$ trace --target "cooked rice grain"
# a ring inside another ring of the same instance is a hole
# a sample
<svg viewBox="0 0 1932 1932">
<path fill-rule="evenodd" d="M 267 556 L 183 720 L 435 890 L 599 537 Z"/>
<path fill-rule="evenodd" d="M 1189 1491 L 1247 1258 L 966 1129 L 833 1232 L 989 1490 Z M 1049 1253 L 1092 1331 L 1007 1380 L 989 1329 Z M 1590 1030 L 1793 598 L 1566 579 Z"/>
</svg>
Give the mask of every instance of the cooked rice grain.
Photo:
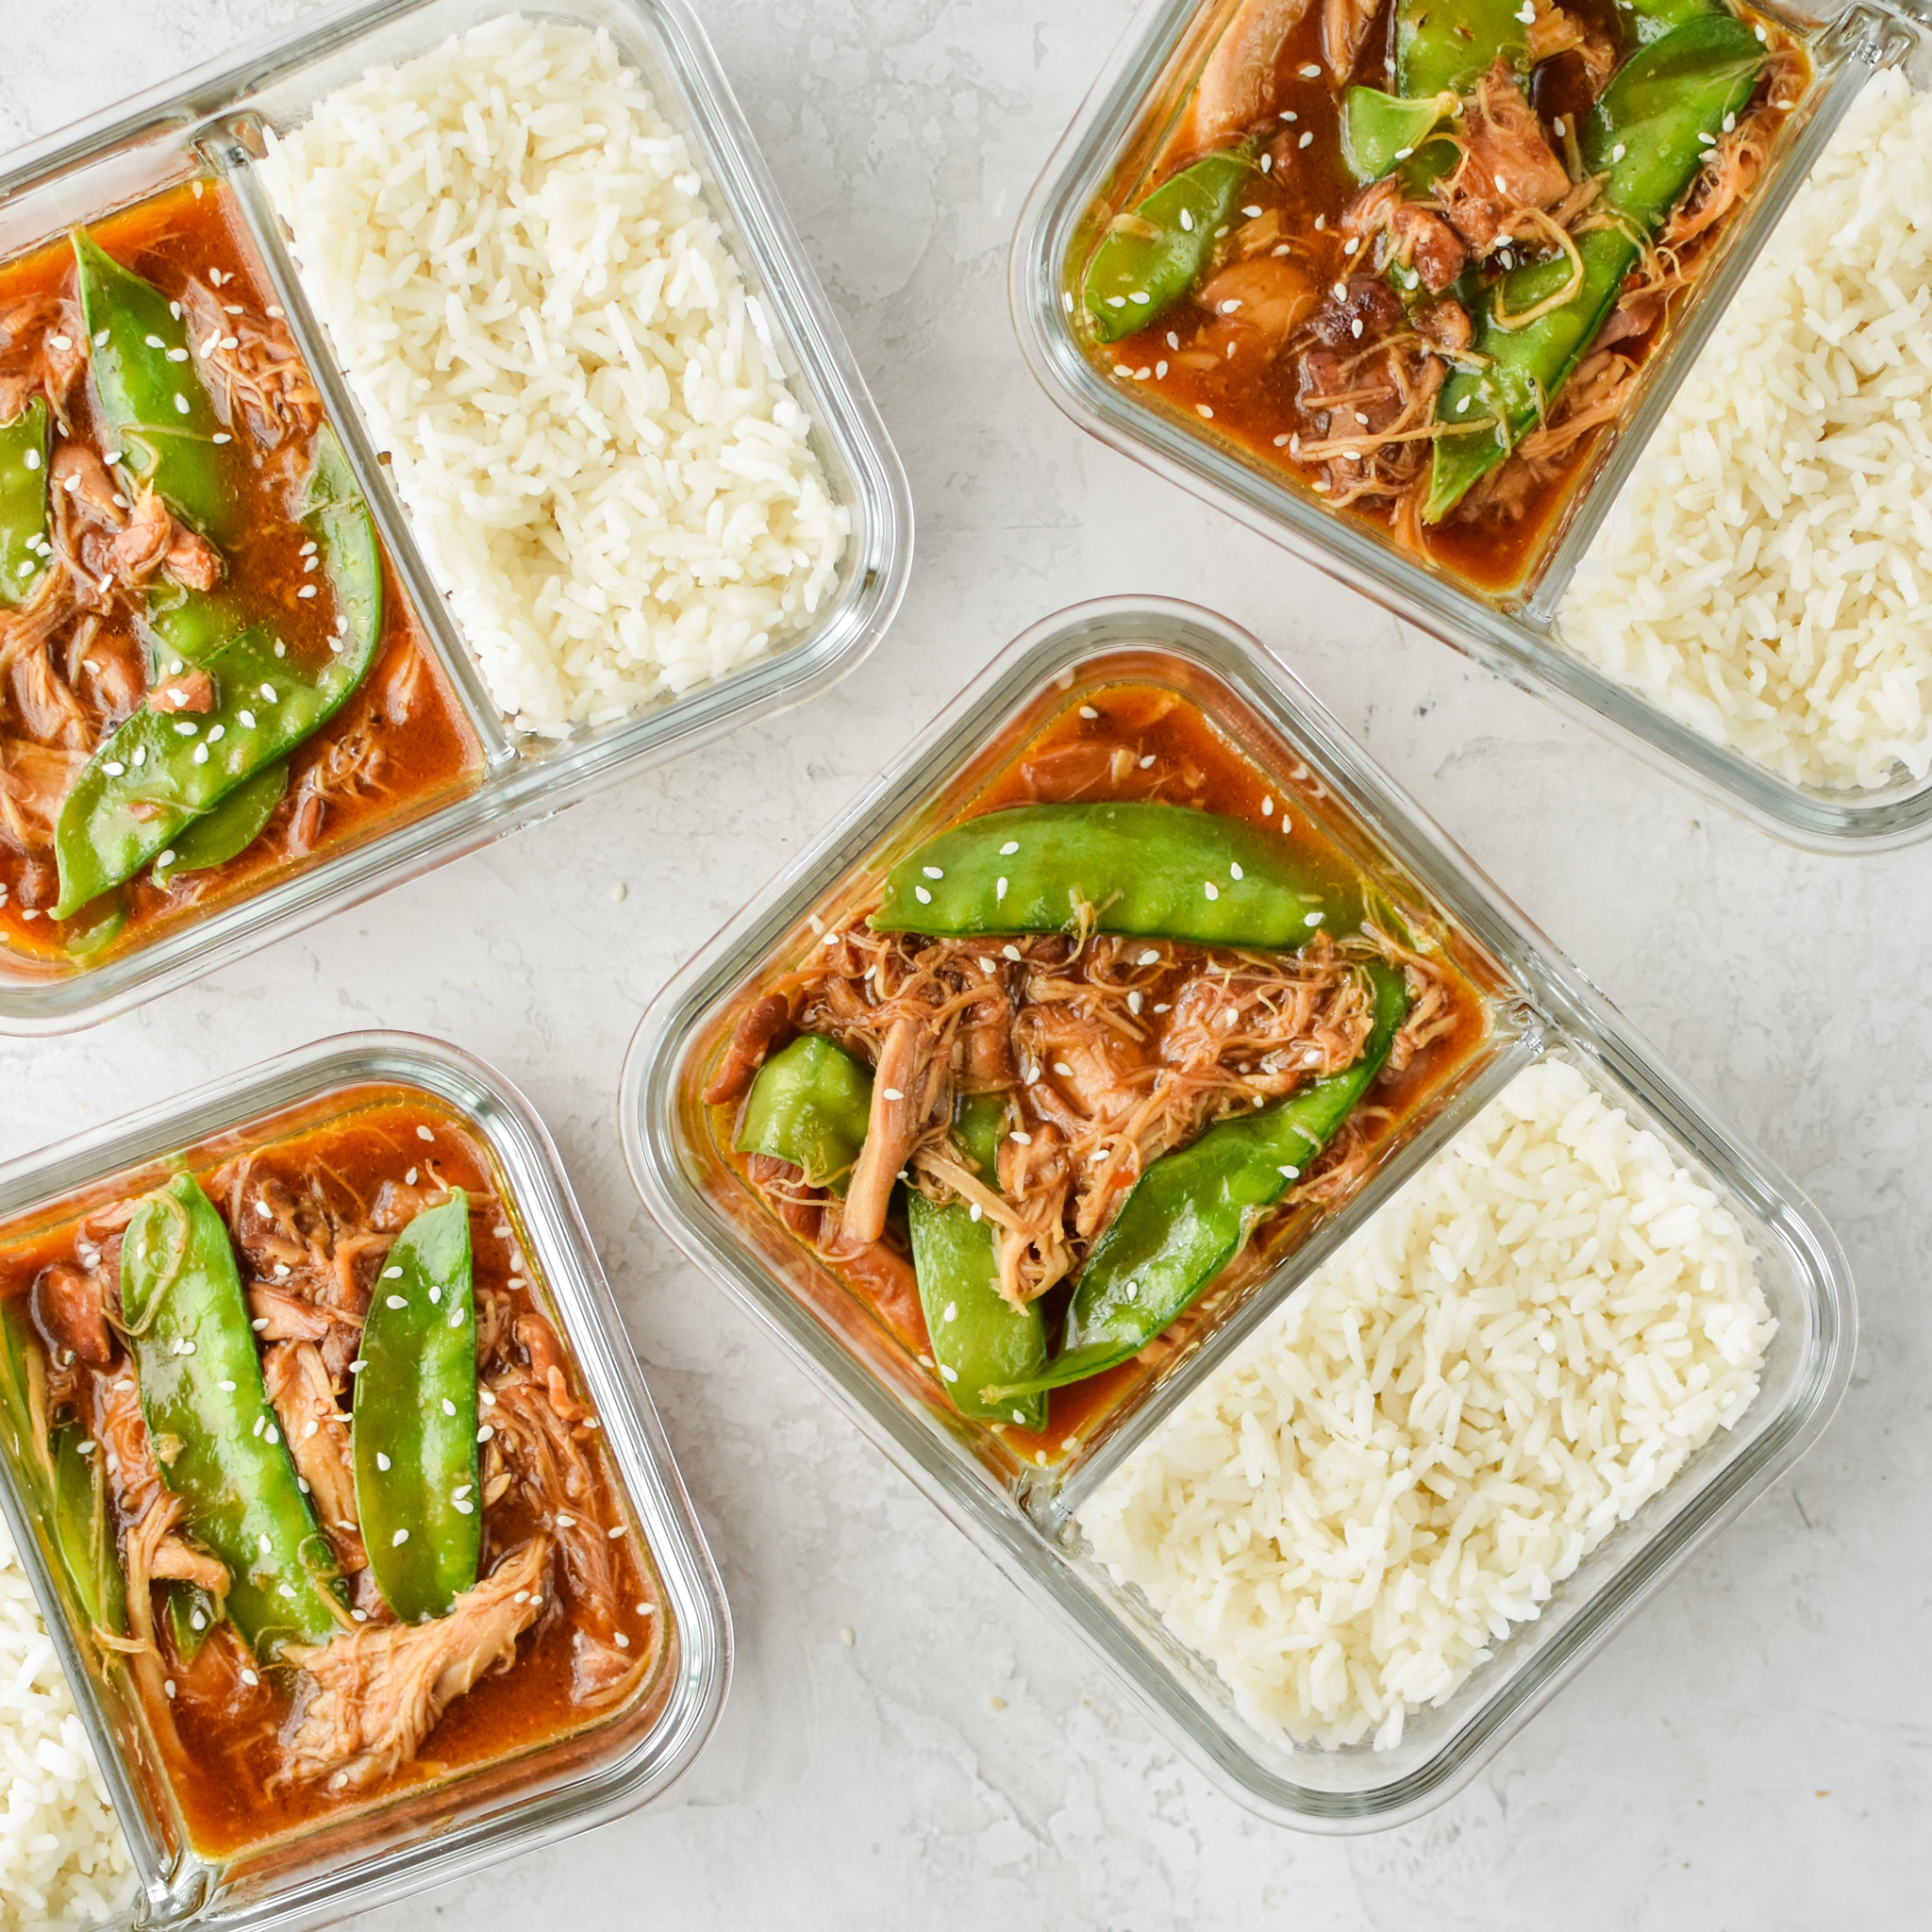
<svg viewBox="0 0 1932 1932">
<path fill-rule="evenodd" d="M 321 102 L 310 120 L 273 143 L 263 172 L 314 301 L 410 515 L 415 535 L 503 709 L 520 729 L 551 736 L 615 720 L 731 671 L 797 635 L 833 589 L 849 523 L 808 444 L 808 421 L 786 386 L 762 309 L 745 291 L 688 151 L 604 30 L 498 18 L 400 66 L 375 69 Z"/>
<path fill-rule="evenodd" d="M 5 1523 L 0 1521 L 0 1773 L 5 1774 L 5 1801 L 0 1806 L 0 1932 L 46 1932 L 46 1928 L 99 1924 L 127 1904 L 135 1890 L 126 1846 Z"/>
<path fill-rule="evenodd" d="M 1208 1379 L 1078 1514 L 1092 1549 L 1119 1582 L 1139 1585 L 1174 1636 L 1215 1666 L 1248 1721 L 1268 1736 L 1331 1746 L 1399 1743 L 1407 1712 L 1444 1701 L 1608 1534 L 1666 1485 L 1718 1426 L 1733 1426 L 1755 1397 L 1773 1324 L 1740 1228 L 1715 1196 L 1562 1062 L 1528 1069 L 1303 1288 L 1236 1361 Z"/>
<path fill-rule="evenodd" d="M 1707 737 L 1726 743 L 1793 782 L 1836 789 L 1882 787 L 1903 768 L 1915 779 L 1932 771 L 1932 104 L 1894 70 L 1869 82 L 1707 344 L 1608 517 L 1560 608 L 1560 631 L 1574 650 Z"/>
</svg>

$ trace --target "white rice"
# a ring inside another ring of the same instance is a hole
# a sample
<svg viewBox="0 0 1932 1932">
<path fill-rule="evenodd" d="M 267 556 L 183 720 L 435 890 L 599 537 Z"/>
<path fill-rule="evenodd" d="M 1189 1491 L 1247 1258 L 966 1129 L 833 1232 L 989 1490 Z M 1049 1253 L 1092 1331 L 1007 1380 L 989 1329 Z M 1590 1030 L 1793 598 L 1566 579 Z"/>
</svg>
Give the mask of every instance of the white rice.
<svg viewBox="0 0 1932 1932">
<path fill-rule="evenodd" d="M 1565 1063 L 1548 1061 L 1524 1072 L 1297 1294 L 1238 1359 L 1209 1378 L 1079 1511 L 1080 1527 L 1118 1582 L 1139 1586 L 1173 1633 L 1220 1672 L 1244 1719 L 1275 1740 L 1392 1748 L 1410 1711 L 1444 1701 L 1608 1534 L 1666 1486 L 1716 1427 L 1734 1425 L 1756 1395 L 1774 1326 L 1740 1228 L 1717 1198 Z"/>
<path fill-rule="evenodd" d="M 337 92 L 272 149 L 263 171 L 311 295 L 411 517 L 415 536 L 503 710 L 521 730 L 558 737 L 577 724 L 606 724 L 731 671 L 796 636 L 833 589 L 850 516 L 833 501 L 758 300 L 747 295 L 688 149 L 604 31 L 504 16 Z"/>
<path fill-rule="evenodd" d="M 127 1850 L 63 1676 L 4 1522 L 0 1522 L 0 1774 L 4 1774 L 5 1797 L 0 1806 L 0 1932 L 98 1924 L 126 1906 L 136 1890 Z"/>
<path fill-rule="evenodd" d="M 1932 771 L 1932 104 L 1894 70 L 1869 83 L 1717 327 L 1605 525 L 1560 608 L 1559 626 L 1571 648 L 1709 738 L 1724 742 L 1791 781 L 1826 788 L 1871 788 Z"/>
</svg>

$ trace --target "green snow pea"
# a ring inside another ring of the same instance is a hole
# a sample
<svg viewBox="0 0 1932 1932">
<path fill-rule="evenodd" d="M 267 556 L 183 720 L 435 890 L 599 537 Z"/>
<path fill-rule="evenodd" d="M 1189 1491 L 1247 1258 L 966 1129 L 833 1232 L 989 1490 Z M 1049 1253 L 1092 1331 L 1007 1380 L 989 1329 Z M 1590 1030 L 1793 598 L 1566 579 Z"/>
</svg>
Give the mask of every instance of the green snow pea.
<svg viewBox="0 0 1932 1932">
<path fill-rule="evenodd" d="M 169 850 L 193 819 L 216 807 L 240 786 L 311 736 L 350 697 L 375 659 L 382 629 L 382 574 L 374 527 L 331 430 L 321 430 L 304 504 L 303 525 L 314 535 L 341 625 L 332 656 L 317 675 L 306 677 L 276 654 L 274 625 L 257 625 L 224 641 L 198 648 L 195 659 L 215 680 L 214 708 L 200 715 L 169 715 L 144 708 L 131 715 L 96 751 L 63 804 L 55 834 L 61 889 L 54 916 L 63 918 Z M 192 603 L 175 608 L 169 621 L 186 628 L 204 616 Z"/>
<path fill-rule="evenodd" d="M 178 1581 L 169 1584 L 165 1608 L 174 1652 L 183 1664 L 192 1664 L 213 1629 L 226 1618 L 223 1601 L 201 1587 Z"/>
<path fill-rule="evenodd" d="M 32 1337 L 25 1299 L 16 1297 L 0 1306 L 0 1422 L 4 1422 L 15 1465 L 25 1477 L 44 1491 L 52 1483 L 53 1468 L 46 1441 L 45 1360 L 37 1340 Z"/>
<path fill-rule="evenodd" d="M 1046 1427 L 1047 1397 L 1040 1393 L 991 1406 L 979 1392 L 989 1385 L 1027 1381 L 1041 1373 L 1047 1359 L 1044 1326 L 1038 1303 L 1018 1309 L 998 1291 L 993 1227 L 958 1199 L 937 1205 L 913 1189 L 907 1199 L 917 1282 L 933 1357 L 949 1396 L 962 1416 L 1008 1420 L 1034 1431 Z M 998 1191 L 996 1157 L 1006 1120 L 1006 1101 L 999 1095 L 962 1096 L 956 1105 L 951 1138 L 994 1191 Z"/>
<path fill-rule="evenodd" d="M 843 1192 L 869 1129 L 873 1072 L 826 1038 L 808 1034 L 797 1037 L 758 1069 L 734 1145 L 739 1152 L 763 1154 L 801 1168 L 808 1185 Z"/>
<path fill-rule="evenodd" d="M 1089 267 L 1083 292 L 1084 306 L 1095 336 L 1103 342 L 1113 342 L 1146 326 L 1187 295 L 1207 266 L 1215 245 L 1257 171 L 1246 148 L 1207 155 L 1163 183 L 1128 212 L 1115 217 Z"/>
<path fill-rule="evenodd" d="M 1090 907 L 1099 932 L 1285 950 L 1302 945 L 1327 916 L 1320 891 L 1301 874 L 1281 840 L 1235 819 L 1158 803 L 1026 805 L 986 814 L 935 836 L 891 870 L 880 908 L 868 922 L 875 929 L 940 936 L 1073 930 Z"/>
<path fill-rule="evenodd" d="M 1380 1070 L 1409 1004 L 1401 974 L 1374 963 L 1374 1022 L 1363 1053 L 1354 1065 L 1262 1111 L 1222 1122 L 1183 1148 L 1149 1165 L 1091 1252 L 1070 1304 L 1058 1354 L 1042 1374 L 984 1391 L 998 1402 L 1074 1382 L 1126 1361 L 1164 1331 L 1204 1292 L 1241 1248 L 1253 1228 L 1327 1143 Z"/>
<path fill-rule="evenodd" d="M 1398 0 L 1396 10 L 1396 79 L 1401 95 L 1423 100 L 1445 91 L 1467 94 L 1500 58 L 1519 72 L 1528 65 L 1527 32 L 1518 0 Z"/>
<path fill-rule="evenodd" d="M 1623 0 L 1635 17 L 1632 24 L 1639 45 L 1649 44 L 1690 19 L 1718 11 L 1717 0 Z"/>
<path fill-rule="evenodd" d="M 447 1200 L 415 1216 L 393 1244 L 376 1281 L 361 1342 L 353 1409 L 353 1443 L 358 1507 L 370 1564 L 386 1604 L 406 1623 L 441 1616 L 476 1579 L 481 1549 L 476 1341 L 468 1200 L 454 1190 Z"/>
<path fill-rule="evenodd" d="M 1459 98 L 1450 91 L 1423 99 L 1404 98 L 1364 86 L 1351 86 L 1344 94 L 1341 137 L 1344 158 L 1358 180 L 1366 183 L 1379 178 L 1414 155 L 1456 112 Z"/>
<path fill-rule="evenodd" d="M 218 544 L 233 534 L 242 499 L 229 479 L 227 456 L 214 439 L 224 431 L 193 362 L 187 324 L 161 291 L 114 260 L 81 228 L 72 232 L 81 306 L 90 338 L 93 391 L 105 430 L 115 439 L 122 467 L 140 484 L 151 486 L 175 513 Z"/>
<path fill-rule="evenodd" d="M 289 1642 L 325 1643 L 348 1623 L 334 1557 L 302 1488 L 265 1389 L 248 1307 L 225 1224 L 192 1175 L 179 1173 L 140 1204 L 125 1233 L 122 1262 L 122 1307 L 153 1453 L 166 1486 L 189 1504 L 185 1526 L 227 1567 L 231 1580 L 226 1611 L 258 1655 L 272 1661 Z"/>
<path fill-rule="evenodd" d="M 1506 318 L 1524 314 L 1567 286 L 1574 270 L 1562 256 L 1518 268 L 1500 278 L 1484 304 L 1474 346 L 1486 364 L 1451 373 L 1439 396 L 1437 420 L 1478 423 L 1469 435 L 1437 439 L 1424 516 L 1431 523 L 1441 520 L 1546 410 L 1608 314 L 1641 246 L 1689 187 L 1726 118 L 1745 106 L 1767 59 L 1766 50 L 1749 27 L 1726 14 L 1697 14 L 1641 49 L 1614 75 L 1579 133 L 1586 170 L 1606 176 L 1599 206 L 1616 221 L 1577 240 L 1583 269 L 1581 284 L 1565 303 L 1522 326 L 1509 326 Z"/>
<path fill-rule="evenodd" d="M 108 1507 L 104 1457 L 97 1444 L 84 1455 L 80 1445 L 87 1438 L 79 1424 L 69 1424 L 56 1432 L 54 1446 L 54 1526 L 58 1544 L 82 1610 L 90 1624 L 119 1637 L 127 1630 L 125 1580 Z"/>
<path fill-rule="evenodd" d="M 45 400 L 38 395 L 15 417 L 0 425 L 0 608 L 25 605 L 36 590 L 47 565 L 49 413 Z"/>
<path fill-rule="evenodd" d="M 287 791 L 288 761 L 279 759 L 242 782 L 209 811 L 191 821 L 175 841 L 173 863 L 165 869 L 166 876 L 209 869 L 224 863 L 254 843 Z"/>
</svg>

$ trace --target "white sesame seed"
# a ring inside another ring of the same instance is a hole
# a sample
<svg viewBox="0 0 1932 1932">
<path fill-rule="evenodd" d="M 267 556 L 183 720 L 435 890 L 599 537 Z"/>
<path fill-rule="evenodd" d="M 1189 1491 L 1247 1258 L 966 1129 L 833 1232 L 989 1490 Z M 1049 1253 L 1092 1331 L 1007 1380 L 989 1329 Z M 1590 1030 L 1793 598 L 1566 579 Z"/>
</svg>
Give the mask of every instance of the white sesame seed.
<svg viewBox="0 0 1932 1932">
<path fill-rule="evenodd" d="M 494 1432 L 492 1427 L 487 1424 L 478 1428 L 476 1440 L 480 1443 L 487 1443 L 492 1437 Z"/>
<path fill-rule="evenodd" d="M 455 1418 L 457 1410 L 453 1401 L 446 1397 L 441 1399 L 441 1407 L 446 1417 Z"/>
<path fill-rule="evenodd" d="M 102 767 L 108 775 L 119 776 L 124 774 L 126 769 L 125 764 L 119 761 L 108 761 Z"/>
<path fill-rule="evenodd" d="M 1298 71 L 1302 77 L 1311 79 L 1320 78 L 1322 72 L 1321 66 L 1310 61 L 1300 66 Z"/>
<path fill-rule="evenodd" d="M 1318 926 L 1324 922 L 1324 914 L 1319 910 L 1308 912 L 1305 917 L 1305 924 L 1310 927 Z"/>
<path fill-rule="evenodd" d="M 400 1528 L 394 1532 L 392 1539 L 392 1547 L 400 1547 L 408 1541 L 410 1533 L 408 1528 Z"/>
<path fill-rule="evenodd" d="M 571 1528 L 575 1526 L 575 1519 L 570 1515 L 560 1514 L 555 1518 L 556 1526 L 559 1528 Z"/>
<path fill-rule="evenodd" d="M 932 897 L 930 891 L 923 886 L 915 886 L 914 892 L 916 900 L 922 905 L 930 905 Z"/>
<path fill-rule="evenodd" d="M 1211 881 L 1204 881 L 1204 895 L 1210 901 L 1218 899 L 1218 887 Z"/>
<path fill-rule="evenodd" d="M 902 1091 L 895 1088 L 885 1088 L 881 1090 L 883 1097 L 894 1102 L 902 1101 L 904 1097 Z"/>
<path fill-rule="evenodd" d="M 392 1310 L 398 1310 L 408 1307 L 407 1297 L 392 1294 L 386 1298 L 386 1306 Z"/>
<path fill-rule="evenodd" d="M 1305 131 L 1300 135 L 1297 144 L 1298 148 L 1305 150 L 1311 145 L 1314 138 L 1311 131 Z"/>
<path fill-rule="evenodd" d="M 377 1452 L 375 1459 L 378 1470 L 382 1472 L 389 1472 L 392 1466 L 391 1459 L 385 1453 Z"/>
<path fill-rule="evenodd" d="M 1001 876 L 996 879 L 996 902 L 1003 902 L 1008 891 L 1008 881 L 1006 876 Z"/>
<path fill-rule="evenodd" d="M 425 1125 L 419 1125 L 416 1130 L 417 1138 L 422 1141 L 427 1142 L 433 1141 L 434 1136 L 430 1128 Z"/>
<path fill-rule="evenodd" d="M 1196 409 L 1198 414 L 1205 419 L 1212 419 L 1214 415 L 1214 409 L 1207 404 L 1196 404 Z"/>
</svg>

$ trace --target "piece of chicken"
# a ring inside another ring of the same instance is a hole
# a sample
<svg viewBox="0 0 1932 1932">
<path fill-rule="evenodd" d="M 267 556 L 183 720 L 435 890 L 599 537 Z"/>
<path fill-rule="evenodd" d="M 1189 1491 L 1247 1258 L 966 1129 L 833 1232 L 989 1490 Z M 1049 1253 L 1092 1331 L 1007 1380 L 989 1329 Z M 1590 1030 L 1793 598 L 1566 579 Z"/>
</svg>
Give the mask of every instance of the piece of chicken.
<svg viewBox="0 0 1932 1932">
<path fill-rule="evenodd" d="M 1306 15 L 1310 0 L 1242 0 L 1208 58 L 1189 108 L 1179 144 L 1195 153 L 1223 147 L 1269 110 L 1276 61 L 1283 42 Z"/>
<path fill-rule="evenodd" d="M 288 1769 L 298 1780 L 326 1780 L 330 1790 L 368 1789 L 411 1760 L 447 1707 L 512 1655 L 517 1640 L 537 1619 L 543 1607 L 552 1543 L 541 1535 L 505 1557 L 489 1578 L 458 1596 L 448 1614 L 421 1624 L 358 1625 L 320 1647 L 290 1647 L 283 1657 L 314 1681 L 288 1742 Z"/>
<path fill-rule="evenodd" d="M 277 1341 L 263 1354 L 263 1377 L 298 1474 L 308 1484 L 318 1517 L 345 1574 L 353 1574 L 367 1568 L 368 1557 L 360 1535 L 354 1478 L 348 1449 L 349 1418 L 338 1410 L 333 1379 L 312 1340 Z"/>
</svg>

